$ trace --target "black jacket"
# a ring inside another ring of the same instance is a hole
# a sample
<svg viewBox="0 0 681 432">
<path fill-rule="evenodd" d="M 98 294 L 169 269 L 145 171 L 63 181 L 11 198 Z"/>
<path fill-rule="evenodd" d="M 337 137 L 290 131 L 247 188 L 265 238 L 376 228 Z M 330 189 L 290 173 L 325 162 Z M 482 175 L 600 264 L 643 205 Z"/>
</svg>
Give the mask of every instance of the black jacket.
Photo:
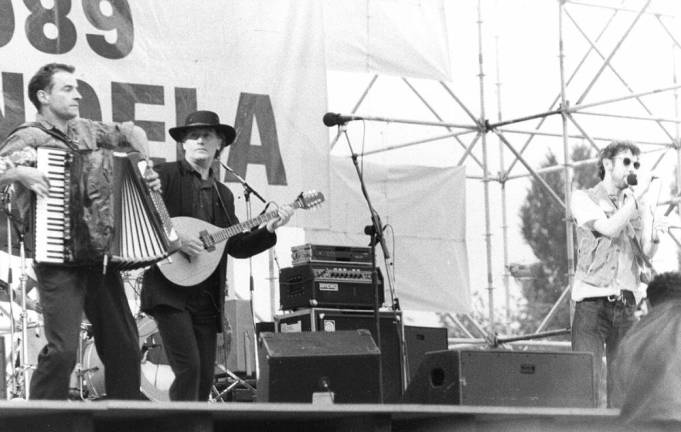
<svg viewBox="0 0 681 432">
<path fill-rule="evenodd" d="M 155 169 L 159 175 L 162 186 L 163 198 L 171 217 L 182 216 L 192 216 L 193 191 L 192 186 L 192 171 L 187 163 L 182 161 L 159 164 Z M 176 285 L 166 279 L 158 269 L 156 264 L 144 273 L 141 297 L 141 311 L 153 314 L 154 308 L 161 305 L 183 310 L 189 297 L 196 290 L 192 287 L 185 287 Z M 270 233 L 265 227 L 248 232 L 235 235 L 228 240 L 222 260 L 216 271 L 219 275 L 219 285 L 217 289 L 217 301 L 221 318 L 223 315 L 227 260 L 227 253 L 236 258 L 248 258 L 272 247 L 276 242 L 276 234 Z M 215 225 L 222 228 L 239 223 L 234 211 L 234 197 L 230 190 L 223 184 L 216 181 L 217 188 L 222 202 L 215 200 L 214 205 Z"/>
</svg>

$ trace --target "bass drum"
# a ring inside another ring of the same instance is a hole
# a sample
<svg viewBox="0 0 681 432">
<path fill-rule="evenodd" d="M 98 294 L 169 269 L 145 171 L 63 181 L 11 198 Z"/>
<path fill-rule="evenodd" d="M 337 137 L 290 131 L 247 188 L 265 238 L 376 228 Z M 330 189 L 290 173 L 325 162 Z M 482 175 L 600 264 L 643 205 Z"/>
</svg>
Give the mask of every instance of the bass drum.
<svg viewBox="0 0 681 432">
<path fill-rule="evenodd" d="M 141 391 L 149 400 L 156 401 L 169 401 L 169 390 L 171 385 L 174 380 L 174 374 L 168 363 L 162 341 L 155 322 L 151 317 L 144 315 L 139 318 L 137 323 L 138 327 L 140 346 L 142 352 L 141 363 Z"/>
<path fill-rule="evenodd" d="M 141 381 L 140 390 L 150 401 L 169 401 L 169 389 L 174 379 L 174 375 L 167 361 L 161 340 L 154 320 L 147 316 L 141 316 L 137 321 L 140 349 L 142 353 L 141 360 Z M 97 353 L 93 339 L 87 339 L 83 344 L 82 365 L 83 389 L 88 399 L 98 399 L 106 396 L 104 366 Z M 73 378 L 72 387 L 77 390 L 77 381 Z"/>
<path fill-rule="evenodd" d="M 82 367 L 83 385 L 88 399 L 98 399 L 106 396 L 105 385 L 104 365 L 97 353 L 93 339 L 89 339 L 83 342 L 82 363 Z"/>
</svg>

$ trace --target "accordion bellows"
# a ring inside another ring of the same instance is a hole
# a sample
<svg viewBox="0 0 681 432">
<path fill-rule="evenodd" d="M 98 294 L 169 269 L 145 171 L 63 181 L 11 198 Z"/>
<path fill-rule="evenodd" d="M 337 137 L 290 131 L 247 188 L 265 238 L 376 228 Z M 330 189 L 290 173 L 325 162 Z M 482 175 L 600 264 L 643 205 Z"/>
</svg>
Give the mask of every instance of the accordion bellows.
<svg viewBox="0 0 681 432">
<path fill-rule="evenodd" d="M 166 208 L 159 194 L 148 189 L 143 175 L 147 161 L 137 152 L 123 153 L 104 148 L 74 152 L 58 149 L 38 148 L 37 168 L 48 173 L 50 180 L 50 192 L 48 198 L 36 200 L 35 215 L 35 261 L 40 262 L 94 265 L 107 261 L 117 269 L 130 269 L 148 266 L 166 257 L 179 248 L 179 242 Z"/>
</svg>

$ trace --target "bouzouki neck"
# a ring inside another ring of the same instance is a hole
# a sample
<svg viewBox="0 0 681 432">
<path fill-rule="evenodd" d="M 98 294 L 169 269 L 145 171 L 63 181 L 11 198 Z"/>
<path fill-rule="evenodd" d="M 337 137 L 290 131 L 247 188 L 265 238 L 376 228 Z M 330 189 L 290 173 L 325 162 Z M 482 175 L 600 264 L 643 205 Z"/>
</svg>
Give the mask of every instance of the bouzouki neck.
<svg viewBox="0 0 681 432">
<path fill-rule="evenodd" d="M 204 247 L 209 251 L 213 249 L 215 244 L 228 240 L 231 237 L 244 231 L 260 225 L 278 217 L 278 211 L 274 210 L 263 214 L 252 219 L 209 234 L 205 231 L 200 232 L 200 237 L 204 244 Z M 296 202 L 294 202 L 290 205 L 295 209 L 300 208 L 300 205 Z"/>
<path fill-rule="evenodd" d="M 235 235 L 259 225 L 268 222 L 278 216 L 278 211 L 270 211 L 255 218 L 209 234 L 205 231 L 201 233 L 201 238 L 203 241 L 207 250 L 213 248 L 215 244 L 225 241 Z"/>
</svg>

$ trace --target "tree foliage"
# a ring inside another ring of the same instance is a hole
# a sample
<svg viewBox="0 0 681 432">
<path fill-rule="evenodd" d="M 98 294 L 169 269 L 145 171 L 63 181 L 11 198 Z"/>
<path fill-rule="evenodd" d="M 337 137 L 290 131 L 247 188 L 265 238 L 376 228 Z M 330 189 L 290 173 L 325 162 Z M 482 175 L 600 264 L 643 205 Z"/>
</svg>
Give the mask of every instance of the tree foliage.
<svg viewBox="0 0 681 432">
<path fill-rule="evenodd" d="M 538 180 L 534 177 L 524 202 L 520 209 L 521 229 L 524 238 L 541 264 L 531 279 L 522 284 L 522 293 L 526 300 L 522 316 L 526 317 L 520 324 L 520 332 L 534 332 L 568 284 L 568 268 L 565 221 L 565 210 Z M 580 189 L 591 187 L 599 182 L 596 163 L 588 163 L 575 168 L 573 186 Z M 556 170 L 539 175 L 563 201 L 565 197 L 563 170 Z M 569 327 L 569 308 L 566 301 L 557 312 L 550 327 Z M 571 157 L 574 162 L 586 160 L 593 157 L 591 147 L 580 145 L 573 149 Z M 544 168 L 558 165 L 557 157 L 550 151 L 541 165 Z"/>
</svg>

